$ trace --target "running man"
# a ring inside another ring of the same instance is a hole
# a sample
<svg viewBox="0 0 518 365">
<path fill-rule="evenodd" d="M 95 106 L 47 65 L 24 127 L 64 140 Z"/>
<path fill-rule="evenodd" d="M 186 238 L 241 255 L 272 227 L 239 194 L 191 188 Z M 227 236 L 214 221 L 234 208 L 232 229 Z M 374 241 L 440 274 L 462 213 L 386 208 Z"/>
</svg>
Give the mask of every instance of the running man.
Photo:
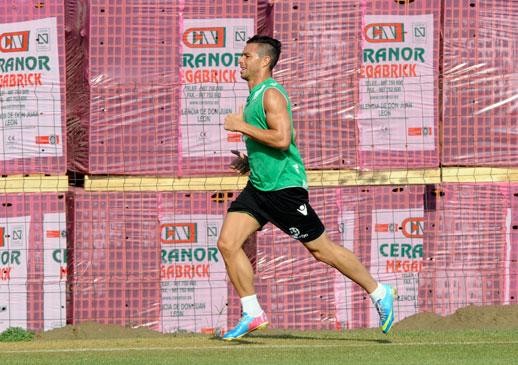
<svg viewBox="0 0 518 365">
<path fill-rule="evenodd" d="M 248 40 L 239 61 L 240 76 L 247 81 L 250 93 L 243 111 L 225 116 L 224 128 L 229 131 L 242 133 L 246 142 L 247 156 L 239 153 L 231 166 L 242 174 L 250 170 L 249 183 L 229 208 L 223 224 L 218 242 L 218 247 L 223 257 L 229 278 L 241 299 L 243 315 L 238 324 L 222 336 L 224 340 L 236 340 L 253 331 L 267 327 L 269 322 L 257 299 L 253 281 L 253 268 L 242 247 L 247 238 L 270 221 L 293 238 L 300 241 L 317 260 L 328 264 L 359 285 L 369 294 L 380 316 L 380 325 L 383 333 L 388 333 L 394 322 L 393 304 L 396 290 L 390 286 L 376 282 L 352 252 L 332 242 L 328 237 L 321 221 L 309 203 L 305 168 L 295 143 L 295 134 L 292 121 L 291 103 L 285 89 L 272 78 L 272 71 L 280 57 L 281 43 L 270 37 L 256 35 Z"/>
</svg>

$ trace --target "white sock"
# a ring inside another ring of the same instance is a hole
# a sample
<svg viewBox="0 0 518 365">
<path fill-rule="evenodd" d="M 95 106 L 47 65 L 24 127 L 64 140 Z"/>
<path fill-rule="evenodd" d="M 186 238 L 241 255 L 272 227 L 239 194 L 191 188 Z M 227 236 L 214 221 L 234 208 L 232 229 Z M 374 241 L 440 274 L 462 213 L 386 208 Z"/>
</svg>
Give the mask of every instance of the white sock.
<svg viewBox="0 0 518 365">
<path fill-rule="evenodd" d="M 253 317 L 257 317 L 261 315 L 263 311 L 257 299 L 257 295 L 256 294 L 244 297 L 241 298 L 242 309 L 243 307 L 243 312 Z"/>
<path fill-rule="evenodd" d="M 370 294 L 371 299 L 373 303 L 375 303 L 379 300 L 384 298 L 386 294 L 386 290 L 384 286 L 379 283 L 376 289 L 371 293 Z"/>
</svg>

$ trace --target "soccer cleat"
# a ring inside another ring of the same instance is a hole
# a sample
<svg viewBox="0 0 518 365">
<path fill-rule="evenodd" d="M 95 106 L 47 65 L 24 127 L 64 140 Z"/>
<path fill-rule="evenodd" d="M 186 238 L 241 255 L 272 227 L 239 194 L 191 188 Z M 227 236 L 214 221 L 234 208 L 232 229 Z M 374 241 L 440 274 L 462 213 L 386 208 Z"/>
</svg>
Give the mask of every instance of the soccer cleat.
<svg viewBox="0 0 518 365">
<path fill-rule="evenodd" d="M 375 303 L 376 310 L 377 310 L 380 317 L 380 326 L 382 330 L 385 334 L 389 332 L 394 322 L 394 313 L 393 308 L 394 298 L 397 297 L 397 289 L 390 286 L 386 284 L 381 284 L 386 288 L 386 293 L 384 297 L 376 302 Z"/>
<path fill-rule="evenodd" d="M 228 341 L 239 339 L 249 333 L 259 329 L 265 329 L 269 324 L 266 314 L 263 312 L 260 316 L 256 317 L 249 316 L 247 313 L 243 313 L 243 315 L 236 327 L 225 333 L 222 339 Z"/>
</svg>

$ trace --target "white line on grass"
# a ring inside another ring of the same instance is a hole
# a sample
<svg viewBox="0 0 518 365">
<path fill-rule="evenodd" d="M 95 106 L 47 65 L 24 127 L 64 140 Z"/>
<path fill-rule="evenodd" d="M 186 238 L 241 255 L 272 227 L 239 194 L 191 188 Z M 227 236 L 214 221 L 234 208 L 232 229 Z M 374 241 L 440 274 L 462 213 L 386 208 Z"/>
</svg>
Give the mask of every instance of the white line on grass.
<svg viewBox="0 0 518 365">
<path fill-rule="evenodd" d="M 205 346 L 201 348 L 198 346 L 149 347 L 135 347 L 103 348 L 51 349 L 36 349 L 0 351 L 0 354 L 42 353 L 66 353 L 89 352 L 118 352 L 131 350 L 132 351 L 168 351 L 191 350 L 243 350 L 266 349 L 314 348 L 332 348 L 371 347 L 375 344 L 371 343 L 345 344 L 342 343 L 332 344 L 319 344 L 281 345 L 241 344 L 237 343 L 235 345 Z M 518 341 L 467 341 L 463 342 L 412 342 L 390 343 L 380 343 L 379 346 L 454 346 L 458 345 L 462 346 L 481 345 L 503 345 L 518 344 Z"/>
</svg>

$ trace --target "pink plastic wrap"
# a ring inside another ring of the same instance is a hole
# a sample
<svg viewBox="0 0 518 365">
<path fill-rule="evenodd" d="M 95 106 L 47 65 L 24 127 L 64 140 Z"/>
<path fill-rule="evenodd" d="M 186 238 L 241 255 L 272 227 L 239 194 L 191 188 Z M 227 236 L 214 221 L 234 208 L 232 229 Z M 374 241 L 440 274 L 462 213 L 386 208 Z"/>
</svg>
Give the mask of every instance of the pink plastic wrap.
<svg viewBox="0 0 518 365">
<path fill-rule="evenodd" d="M 358 91 L 359 96 L 357 118 L 359 133 L 357 141 L 358 159 L 359 168 L 364 169 L 411 168 L 434 167 L 439 165 L 439 90 L 441 10 L 441 2 L 434 0 L 421 0 L 403 4 L 396 1 L 375 0 L 377 1 L 360 1 L 362 34 L 356 38 L 362 43 L 358 56 L 362 58 Z"/>
<path fill-rule="evenodd" d="M 518 248 L 515 238 L 516 204 L 516 184 L 442 184 L 444 185 L 343 188 L 337 191 L 337 201 L 341 207 L 339 224 L 342 235 L 342 244 L 354 251 L 376 279 L 396 285 L 400 295 L 395 307 L 396 316 L 399 321 L 412 314 L 428 311 L 443 315 L 451 314 L 457 309 L 471 304 L 482 305 L 516 303 L 516 252 Z M 335 284 L 335 294 L 338 326 L 344 328 L 377 327 L 377 318 L 369 299 L 360 288 L 338 275 Z"/>
<path fill-rule="evenodd" d="M 287 89 L 292 100 L 298 145 L 309 168 L 352 168 L 371 169 L 435 167 L 439 165 L 439 138 L 442 129 L 442 162 L 448 165 L 513 165 L 515 98 L 516 73 L 512 61 L 517 46 L 511 24 L 515 18 L 514 3 L 446 1 L 442 10 L 440 2 L 428 0 L 403 4 L 393 1 L 357 1 L 305 2 L 257 0 L 217 6 L 207 1 L 166 3 L 141 0 L 124 5 L 84 0 L 67 2 L 68 95 L 71 102 L 69 110 L 70 169 L 92 173 L 139 174 L 186 176 L 228 173 L 229 150 L 244 148 L 239 134 L 225 132 L 222 127 L 223 116 L 243 104 L 248 92 L 245 83 L 236 76 L 236 55 L 248 36 L 255 32 L 272 33 L 283 42 L 283 53 L 274 75 Z M 210 43 L 210 37 L 224 33 L 225 43 Z M 190 39 L 194 31 L 205 32 L 200 40 Z M 217 71 L 217 82 L 211 82 L 211 71 Z M 472 127 L 459 127 L 468 117 Z M 510 29 L 511 36 L 497 36 Z M 439 89 L 440 71 L 444 88 Z M 441 112 L 445 122 L 438 126 Z M 209 54 L 219 59 L 210 63 Z M 441 43 L 441 28 L 445 36 Z"/>
<path fill-rule="evenodd" d="M 283 41 L 284 51 L 274 76 L 288 88 L 294 107 L 294 121 L 302 154 L 310 168 L 344 168 L 359 167 L 363 169 L 416 168 L 439 166 L 438 137 L 439 104 L 438 97 L 439 64 L 440 2 L 428 0 L 402 5 L 389 1 L 328 1 L 324 2 L 304 1 L 300 2 L 280 1 L 274 4 L 274 35 Z M 410 36 L 397 38 L 379 37 L 377 31 L 384 35 L 405 30 Z M 390 50 L 399 51 L 398 56 L 390 56 Z M 381 47 L 386 50 L 385 56 L 378 52 Z"/>
<path fill-rule="evenodd" d="M 102 0 L 48 1 L 8 0 L 0 4 L 0 82 L 4 85 L 9 49 L 25 38 L 12 34 L 12 23 L 32 21 L 31 52 L 55 52 L 55 74 L 44 97 L 33 88 L 20 88 L 30 93 L 3 93 L 9 89 L 0 86 L 3 142 L 1 174 L 28 173 L 59 174 L 68 169 L 90 174 L 177 176 L 226 175 L 232 149 L 245 150 L 241 135 L 223 130 L 223 117 L 244 104 L 249 90 L 238 74 L 237 59 L 248 38 L 254 33 L 269 34 L 283 41 L 283 52 L 273 76 L 286 87 L 291 99 L 298 146 L 309 169 L 404 169 L 459 165 L 515 166 L 517 116 L 516 97 L 517 1 L 484 0 L 417 0 L 403 4 L 390 0 L 308 0 L 170 1 L 136 0 L 121 2 Z M 0 210 L 0 330 L 14 325 L 39 331 L 87 321 L 149 328 L 163 332 L 188 331 L 220 334 L 234 325 L 241 315 L 240 301 L 228 278 L 216 243 L 227 208 L 240 192 L 90 192 L 72 187 L 68 194 L 50 193 L 3 194 Z M 424 310 L 446 315 L 466 305 L 518 303 L 518 185 L 513 183 L 441 184 L 433 185 L 332 187 L 310 189 L 310 199 L 333 241 L 355 252 L 376 279 L 396 286 L 400 292 L 394 309 L 399 320 Z M 361 288 L 331 268 L 316 261 L 301 244 L 269 224 L 243 246 L 254 268 L 258 298 L 275 329 L 345 329 L 378 326 L 378 318 L 369 298 Z M 46 101 L 36 119 L 44 122 L 23 130 L 8 113 L 20 95 L 31 101 Z M 24 149 L 22 158 L 8 158 L 9 150 L 19 148 L 19 134 L 24 137 L 37 130 L 36 149 Z M 56 39 L 49 48 L 46 38 L 53 33 Z"/>
<path fill-rule="evenodd" d="M 509 303 L 515 304 L 518 303 L 518 230 L 518 184 L 512 184 L 510 187 L 510 193 L 509 197 L 511 204 L 511 212 L 512 216 L 511 221 L 511 228 L 510 233 L 511 245 L 510 249 L 506 253 L 505 269 L 509 271 L 509 285 L 504 288 L 505 292 L 505 298 L 509 298 Z M 507 292 L 507 287 L 509 291 Z"/>
<path fill-rule="evenodd" d="M 72 142 L 69 165 L 72 170 L 95 174 L 165 175 L 172 176 L 218 174 L 229 173 L 228 164 L 232 159 L 230 149 L 245 149 L 239 134 L 223 131 L 223 119 L 226 114 L 237 111 L 246 100 L 248 89 L 237 73 L 237 58 L 248 38 L 257 31 L 258 4 L 256 0 L 221 6 L 207 0 L 179 2 L 138 0 L 127 4 L 117 4 L 107 1 L 67 1 L 67 49 L 72 66 L 67 70 L 70 87 L 69 138 Z M 261 14 L 266 17 L 269 7 L 262 1 Z M 269 24 L 263 20 L 261 27 L 268 31 Z"/>
<path fill-rule="evenodd" d="M 230 150 L 245 150 L 245 146 L 239 133 L 225 131 L 223 125 L 225 116 L 231 112 L 237 112 L 245 103 L 249 92 L 246 82 L 239 77 L 238 59 L 248 39 L 257 32 L 259 15 L 267 16 L 265 0 L 232 1 L 222 4 L 207 0 L 185 1 L 181 30 L 182 34 L 181 50 L 183 58 L 181 71 L 183 76 L 180 100 L 181 115 L 179 121 L 178 149 L 179 167 L 178 175 L 205 175 L 226 174 L 230 172 L 228 165 L 234 156 Z M 218 34 L 218 42 L 213 42 L 212 34 Z M 263 28 L 267 28 L 266 20 L 262 19 Z M 215 74 L 218 76 L 207 78 L 207 74 Z M 217 60 L 211 62 L 212 56 Z"/>
<path fill-rule="evenodd" d="M 517 251 L 516 242 L 512 241 L 512 217 L 516 214 L 509 200 L 515 198 L 510 191 L 516 190 L 516 186 L 493 184 L 441 184 L 429 193 L 430 205 L 426 215 L 427 225 L 425 240 L 427 262 L 420 281 L 420 308 L 444 315 L 453 313 L 456 309 L 470 304 L 481 305 L 516 303 L 516 295 L 511 300 L 510 287 L 516 281 L 512 274 L 514 268 L 511 253 Z"/>
<path fill-rule="evenodd" d="M 70 323 L 80 323 L 86 321 L 92 321 L 158 329 L 160 310 L 160 251 L 157 239 L 157 193 L 88 193 L 76 188 L 68 196 L 70 277 L 69 278 L 71 299 L 69 313 Z"/>
<path fill-rule="evenodd" d="M 258 298 L 274 328 L 321 329 L 335 329 L 334 270 L 328 266 L 317 261 L 304 247 L 300 242 L 294 240 L 275 226 L 268 224 L 257 235 L 257 259 L 256 286 Z M 333 201 L 335 194 L 335 189 L 315 189 L 310 191 L 310 200 L 313 207 L 326 226 L 327 232 L 332 239 L 338 240 L 338 233 L 336 215 L 337 208 Z M 229 311 L 234 322 L 240 317 L 240 303 L 236 299 L 235 303 L 230 303 Z"/>
<path fill-rule="evenodd" d="M 225 268 L 216 243 L 226 210 L 238 192 L 91 193 L 76 189 L 69 195 L 70 248 L 69 277 L 71 300 L 69 319 L 73 324 L 91 320 L 135 326 L 144 326 L 164 332 L 189 331 L 213 333 L 227 330 L 239 319 L 241 310 L 239 298 L 227 278 Z M 398 320 L 426 310 L 445 315 L 467 305 L 509 304 L 517 302 L 516 260 L 518 249 L 516 237 L 517 184 L 445 184 L 424 186 L 373 186 L 315 189 L 310 191 L 310 201 L 324 223 L 330 239 L 354 252 L 377 280 L 395 285 L 400 292 L 395 308 Z M 254 266 L 257 295 L 274 328 L 297 329 L 345 329 L 377 326 L 378 318 L 369 298 L 361 288 L 331 268 L 315 260 L 300 243 L 269 224 L 244 246 Z"/>
<path fill-rule="evenodd" d="M 227 278 L 224 264 L 215 244 L 228 204 L 237 196 L 236 192 L 112 193 L 91 193 L 76 189 L 69 196 L 70 238 L 70 277 L 71 293 L 70 322 L 75 323 L 94 320 L 101 323 L 112 323 L 135 326 L 145 326 L 165 332 L 184 330 L 200 332 L 227 330 L 239 319 L 241 312 L 239 299 Z M 245 245 L 245 250 L 251 258 L 256 271 L 258 296 L 276 328 L 322 329 L 335 329 L 334 276 L 331 269 L 315 261 L 302 246 L 269 224 L 255 242 L 254 236 Z M 312 197 L 324 221 L 335 222 L 335 206 L 323 203 L 334 197 L 334 190 L 316 190 Z M 328 231 L 336 240 L 338 232 L 336 222 L 329 225 Z"/>
<path fill-rule="evenodd" d="M 342 245 L 354 252 L 371 273 L 376 280 L 396 286 L 400 294 L 400 300 L 395 303 L 395 313 L 398 319 L 402 319 L 417 312 L 417 295 L 419 284 L 419 276 L 423 266 L 423 232 L 425 223 L 423 218 L 424 186 L 394 186 L 380 187 L 366 186 L 362 187 L 336 189 L 336 196 L 339 212 L 337 219 Z M 377 327 L 378 318 L 370 299 L 360 287 L 336 272 L 335 290 L 337 313 L 337 327 L 344 328 Z"/>
<path fill-rule="evenodd" d="M 299 1 L 282 0 L 274 3 L 273 16 L 274 36 L 282 42 L 283 46 L 278 66 L 274 70 L 274 76 L 287 90 L 291 98 L 294 124 L 297 134 L 297 143 L 300 148 L 301 154 L 309 168 L 351 168 L 357 165 L 356 153 L 355 110 L 359 48 L 360 10 L 357 1 L 336 0 L 323 2 L 317 2 L 309 0 Z"/>
<path fill-rule="evenodd" d="M 66 300 L 67 256 L 65 206 L 65 195 L 58 193 L 16 193 L 0 195 L 0 230 L 1 234 L 0 247 L 1 256 L 0 275 L 0 332 L 12 326 L 34 330 L 45 330 L 64 326 L 66 322 Z"/>
<path fill-rule="evenodd" d="M 71 306 L 69 314 L 71 323 L 94 321 L 102 323 L 113 323 L 135 327 L 144 326 L 164 332 L 174 332 L 182 330 L 201 332 L 227 328 L 227 304 L 230 286 L 227 280 L 223 261 L 216 246 L 219 230 L 229 203 L 236 194 L 231 192 L 212 192 L 118 193 L 114 192 L 92 193 L 76 189 L 69 194 L 70 244 L 70 264 Z M 255 255 L 255 247 L 251 241 L 253 251 L 249 250 L 251 255 Z"/>
<path fill-rule="evenodd" d="M 66 130 L 65 121 L 66 109 L 64 5 L 62 1 L 5 0 L 0 3 L 0 58 L 1 62 L 0 71 L 0 175 L 22 174 L 64 174 L 66 170 Z"/>
<path fill-rule="evenodd" d="M 443 128 L 442 161 L 444 165 L 493 166 L 518 166 L 518 135 L 517 131 L 518 125 L 518 76 L 516 62 L 518 51 L 518 37 L 516 25 L 518 21 L 518 1 L 483 0 L 473 1 L 445 0 L 445 5 L 443 35 Z"/>
<path fill-rule="evenodd" d="M 137 174 L 172 174 L 177 168 L 177 123 L 179 115 L 179 71 L 181 56 L 178 46 L 182 13 L 182 3 L 136 1 L 126 4 L 116 4 L 109 1 L 66 1 L 67 13 L 67 52 L 70 66 L 67 71 L 70 105 L 68 118 L 71 147 L 69 165 L 70 170 L 90 173 Z"/>
<path fill-rule="evenodd" d="M 178 171 L 177 151 L 178 143 L 178 138 L 172 122 L 178 118 L 177 87 L 140 85 L 138 88 L 125 86 L 115 87 L 97 87 L 90 89 L 91 101 L 89 135 L 90 139 L 88 156 L 89 160 L 89 172 L 97 174 L 103 173 L 120 174 L 141 174 L 158 175 L 162 174 L 173 175 Z"/>
<path fill-rule="evenodd" d="M 161 268 L 161 304 L 160 331 L 165 332 L 174 332 L 182 330 L 213 333 L 219 330 L 226 331 L 238 318 L 230 315 L 233 305 L 227 306 L 232 299 L 238 299 L 226 275 L 225 265 L 217 247 L 217 241 L 225 214 L 231 201 L 237 196 L 237 192 L 192 192 L 160 193 L 158 219 L 160 226 L 160 243 L 162 255 Z M 253 238 L 244 245 L 252 260 L 256 255 L 256 247 Z"/>
</svg>

